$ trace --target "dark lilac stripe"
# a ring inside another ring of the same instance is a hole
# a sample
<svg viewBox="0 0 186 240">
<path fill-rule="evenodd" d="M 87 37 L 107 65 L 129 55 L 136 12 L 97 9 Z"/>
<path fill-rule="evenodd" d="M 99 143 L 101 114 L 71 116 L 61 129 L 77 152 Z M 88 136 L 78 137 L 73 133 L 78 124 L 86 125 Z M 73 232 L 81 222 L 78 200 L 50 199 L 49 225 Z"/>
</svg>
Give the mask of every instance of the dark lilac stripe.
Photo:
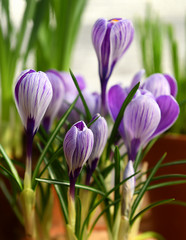
<svg viewBox="0 0 186 240">
<path fill-rule="evenodd" d="M 19 104 L 18 94 L 19 92 L 19 87 L 22 81 L 25 77 L 26 75 L 30 73 L 35 72 L 35 70 L 30 69 L 29 71 L 22 75 L 20 79 L 18 81 L 15 88 L 15 95 L 17 103 Z"/>
</svg>

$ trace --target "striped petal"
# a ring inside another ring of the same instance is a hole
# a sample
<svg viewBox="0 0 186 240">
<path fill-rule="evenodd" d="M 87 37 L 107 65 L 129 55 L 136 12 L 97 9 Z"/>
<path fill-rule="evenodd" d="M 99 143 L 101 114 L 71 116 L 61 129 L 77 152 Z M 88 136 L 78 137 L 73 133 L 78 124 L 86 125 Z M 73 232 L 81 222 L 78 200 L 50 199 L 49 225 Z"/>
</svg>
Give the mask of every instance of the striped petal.
<svg viewBox="0 0 186 240">
<path fill-rule="evenodd" d="M 165 78 L 163 74 L 155 73 L 157 74 L 153 74 L 145 80 L 145 82 L 143 86 L 143 88 L 149 91 L 153 94 L 155 98 L 160 96 L 161 95 L 170 95 L 171 93 L 171 91 L 169 83 L 166 78 Z"/>
<path fill-rule="evenodd" d="M 72 173 L 72 177 L 77 169 L 80 171 L 82 167 L 89 157 L 92 151 L 94 141 L 94 137 L 92 131 L 88 129 L 86 125 L 83 121 L 79 121 L 71 127 L 71 128 L 67 133 L 64 140 L 63 145 L 64 152 L 67 163 L 69 170 L 69 177 Z"/>
<path fill-rule="evenodd" d="M 147 142 L 147 141 L 154 132 L 156 129 L 160 121 L 161 117 L 161 113 L 158 105 L 155 100 L 151 97 L 147 95 L 142 95 L 138 97 L 137 97 L 130 102 L 125 111 L 124 118 L 125 141 L 126 144 L 128 149 L 129 159 L 134 160 L 135 160 L 136 155 L 140 147 L 144 147 Z"/>
<path fill-rule="evenodd" d="M 120 85 L 113 85 L 115 86 L 111 87 L 108 93 L 108 98 L 107 103 L 108 101 L 108 106 L 109 112 L 113 120 L 115 121 L 118 115 L 124 101 L 127 96 L 127 90 L 122 88 Z M 121 121 L 119 128 L 120 133 L 123 138 L 124 138 L 124 129 L 123 124 Z"/>
<path fill-rule="evenodd" d="M 156 100 L 159 106 L 161 113 L 161 121 L 160 121 L 158 126 L 156 130 L 153 134 L 150 139 L 154 138 L 155 136 L 159 135 L 164 132 L 173 125 L 177 118 L 179 114 L 179 106 L 174 97 L 165 95 L 157 98 Z"/>
<path fill-rule="evenodd" d="M 30 133 L 34 135 L 37 130 L 46 111 L 51 101 L 53 93 L 51 84 L 46 74 L 42 72 L 36 72 L 33 70 L 24 70 L 18 78 L 15 87 L 15 98 L 16 106 L 20 115 L 22 121 L 25 128 L 27 132 L 29 131 Z"/>
<path fill-rule="evenodd" d="M 168 74 L 163 74 L 164 76 L 167 80 L 169 84 L 170 88 L 170 92 L 173 97 L 176 97 L 177 93 L 177 83 L 176 79 L 172 76 Z"/>
</svg>

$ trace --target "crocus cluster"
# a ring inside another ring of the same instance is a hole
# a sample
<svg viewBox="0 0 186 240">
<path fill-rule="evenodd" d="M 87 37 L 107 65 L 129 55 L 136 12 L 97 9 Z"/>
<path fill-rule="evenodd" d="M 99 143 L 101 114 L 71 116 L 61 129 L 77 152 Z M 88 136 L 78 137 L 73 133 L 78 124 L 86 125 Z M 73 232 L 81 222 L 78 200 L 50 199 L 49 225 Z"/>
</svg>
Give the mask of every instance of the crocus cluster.
<svg viewBox="0 0 186 240">
<path fill-rule="evenodd" d="M 178 116 L 179 112 L 179 106 L 174 97 L 176 96 L 177 88 L 176 82 L 174 78 L 169 75 L 165 74 L 161 74 L 157 73 L 159 74 L 154 74 L 147 78 L 137 91 L 132 101 L 128 105 L 125 112 L 122 120 L 119 127 L 119 131 L 124 141 L 127 148 L 129 159 L 134 161 L 139 150 L 139 148 L 144 148 L 150 140 L 159 135 L 171 127 L 176 120 Z M 144 72 L 143 70 L 136 74 L 132 82 L 130 87 L 126 88 L 122 88 L 121 85 L 115 85 L 109 90 L 108 95 L 108 102 L 109 110 L 113 120 L 115 120 L 123 103 L 127 96 L 129 92 L 136 83 L 140 81 Z"/>
<path fill-rule="evenodd" d="M 70 193 L 73 199 L 74 198 L 75 190 L 75 184 L 76 180 L 79 175 L 83 166 L 87 161 L 88 167 L 87 178 L 86 183 L 89 184 L 90 178 L 97 165 L 99 159 L 102 153 L 106 143 L 107 139 L 108 130 L 106 120 L 98 114 L 96 114 L 91 121 L 92 123 L 89 129 L 84 122 L 80 121 L 74 124 L 66 134 L 63 145 L 65 157 L 68 166 L 68 170 L 70 181 Z"/>
</svg>

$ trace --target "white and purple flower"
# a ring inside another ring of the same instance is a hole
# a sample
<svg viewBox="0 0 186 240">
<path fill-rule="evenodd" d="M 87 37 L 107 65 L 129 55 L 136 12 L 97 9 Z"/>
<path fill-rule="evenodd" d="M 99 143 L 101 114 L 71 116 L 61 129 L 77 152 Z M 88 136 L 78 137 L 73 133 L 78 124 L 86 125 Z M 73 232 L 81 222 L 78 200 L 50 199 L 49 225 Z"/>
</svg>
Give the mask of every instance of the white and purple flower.
<svg viewBox="0 0 186 240">
<path fill-rule="evenodd" d="M 176 95 L 176 86 L 174 83 L 174 79 L 169 76 L 169 81 L 165 82 L 168 77 L 162 78 L 166 75 L 156 74 L 149 77 L 145 83 L 138 89 L 132 101 L 128 105 L 125 112 L 122 120 L 118 129 L 126 145 L 129 157 L 129 159 L 134 161 L 137 153 L 140 147 L 144 148 L 150 140 L 164 132 L 173 125 L 177 118 L 179 114 L 179 105 L 171 94 Z M 139 72 L 135 77 L 130 87 L 123 89 L 120 85 L 116 85 L 112 87 L 109 91 L 108 96 L 108 104 L 110 113 L 114 121 L 116 119 L 121 107 L 123 102 L 127 96 L 131 89 L 139 80 L 143 72 Z M 157 78 L 157 84 L 153 84 L 155 77 Z M 149 84 L 149 81 L 152 81 L 152 85 Z M 171 87 L 170 86 L 166 83 L 170 83 Z"/>
<path fill-rule="evenodd" d="M 16 106 L 24 126 L 27 133 L 33 136 L 34 136 L 37 131 L 39 127 L 43 117 L 51 101 L 53 94 L 52 86 L 47 76 L 44 72 L 37 72 L 31 69 L 22 72 L 18 78 L 16 83 L 15 86 L 15 100 Z"/>
<path fill-rule="evenodd" d="M 80 122 L 75 123 L 66 134 L 64 139 L 63 146 L 66 161 L 68 166 L 68 170 L 70 181 L 70 192 L 72 197 L 74 198 L 75 190 L 75 184 L 77 177 L 78 177 L 83 166 L 90 156 L 90 155 L 92 151 L 94 142 L 94 138 L 93 134 L 91 130 L 87 128 L 86 124 L 82 121 L 78 121 Z"/>
<path fill-rule="evenodd" d="M 106 86 L 109 78 L 113 70 L 116 63 L 123 55 L 130 45 L 133 39 L 134 33 L 134 28 L 132 22 L 129 20 L 118 18 L 108 20 L 101 18 L 96 21 L 93 27 L 92 34 L 92 41 L 97 55 L 99 66 L 99 74 L 101 82 L 102 98 L 102 104 L 105 108 L 106 100 Z"/>
</svg>

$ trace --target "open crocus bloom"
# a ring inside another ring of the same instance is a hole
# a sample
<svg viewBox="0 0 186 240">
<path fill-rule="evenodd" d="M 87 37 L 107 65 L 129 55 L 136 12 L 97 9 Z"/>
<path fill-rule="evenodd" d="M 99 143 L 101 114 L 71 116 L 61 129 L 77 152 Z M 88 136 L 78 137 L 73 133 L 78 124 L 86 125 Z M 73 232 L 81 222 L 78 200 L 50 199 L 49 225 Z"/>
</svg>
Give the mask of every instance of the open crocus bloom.
<svg viewBox="0 0 186 240">
<path fill-rule="evenodd" d="M 156 73 L 149 76 L 149 77 L 145 79 L 143 84 L 140 85 L 140 88 L 145 89 L 151 92 L 155 98 L 161 95 L 171 95 L 174 97 L 176 97 L 177 93 L 177 84 L 176 79 L 172 76 L 168 74 L 164 74 Z M 135 75 L 128 90 L 129 91 L 139 82 L 140 82 L 146 70 L 142 69 Z"/>
<path fill-rule="evenodd" d="M 92 41 L 97 55 L 99 66 L 99 73 L 101 82 L 102 94 L 102 103 L 105 107 L 105 100 L 106 88 L 107 82 L 112 72 L 114 67 L 117 62 L 123 55 L 130 45 L 133 39 L 134 32 L 134 28 L 131 21 L 125 19 L 117 18 L 108 20 L 101 18 L 96 21 L 93 27 L 92 34 Z"/>
<path fill-rule="evenodd" d="M 173 96 L 169 95 L 161 95 L 155 98 L 152 93 L 145 89 L 137 89 L 137 91 L 132 101 L 128 105 L 125 111 L 123 119 L 120 124 L 119 129 L 120 134 L 123 138 L 127 148 L 128 154 L 130 159 L 134 161 L 137 153 L 140 147 L 144 148 L 151 139 L 165 131 L 174 124 L 177 118 L 179 113 L 179 106 Z M 115 120 L 119 112 L 123 102 L 127 96 L 128 88 L 124 89 L 119 85 L 115 85 L 109 90 L 108 95 L 108 105 L 111 116 Z"/>
</svg>

